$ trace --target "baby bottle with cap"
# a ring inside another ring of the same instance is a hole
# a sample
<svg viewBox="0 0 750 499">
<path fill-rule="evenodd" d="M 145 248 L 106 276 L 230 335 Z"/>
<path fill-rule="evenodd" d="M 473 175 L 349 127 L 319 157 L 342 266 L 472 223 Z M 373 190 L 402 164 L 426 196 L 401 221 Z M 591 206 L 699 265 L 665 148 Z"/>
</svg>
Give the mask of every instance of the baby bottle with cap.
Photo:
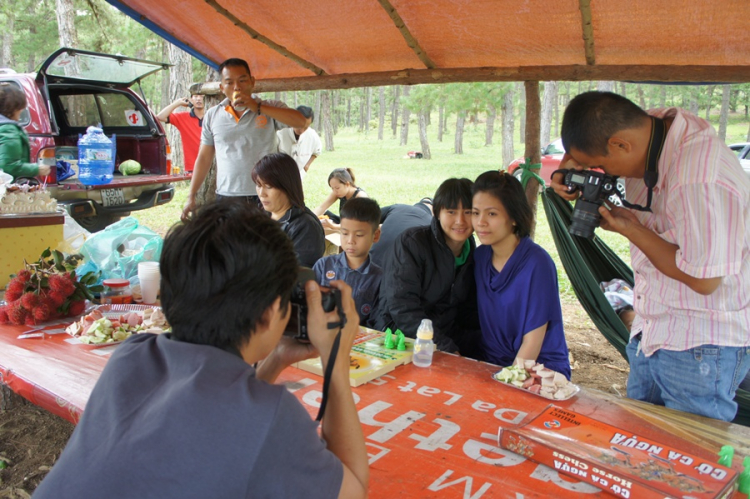
<svg viewBox="0 0 750 499">
<path fill-rule="evenodd" d="M 429 319 L 423 319 L 418 329 L 416 342 L 414 344 L 413 365 L 420 367 L 429 367 L 431 364 L 434 350 L 432 321 Z"/>
</svg>

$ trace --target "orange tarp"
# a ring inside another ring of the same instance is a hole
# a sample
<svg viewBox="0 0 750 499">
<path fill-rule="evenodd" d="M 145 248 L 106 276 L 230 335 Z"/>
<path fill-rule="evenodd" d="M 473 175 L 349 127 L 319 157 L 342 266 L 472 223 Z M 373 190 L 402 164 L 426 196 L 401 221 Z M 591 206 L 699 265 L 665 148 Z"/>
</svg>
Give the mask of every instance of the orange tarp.
<svg viewBox="0 0 750 499">
<path fill-rule="evenodd" d="M 750 66 L 750 33 L 744 20 L 750 18 L 750 3 L 746 0 L 601 0 L 579 0 L 391 0 L 391 4 L 414 39 L 439 69 L 535 66 L 587 65 L 582 12 L 590 13 L 596 65 Z M 379 0 L 320 0 L 308 2 L 293 0 L 183 0 L 171 2 L 155 2 L 151 0 L 108 0 L 114 5 L 205 60 L 217 64 L 230 57 L 246 58 L 259 80 L 316 76 L 314 72 L 259 41 L 235 24 L 234 19 L 330 75 L 374 73 L 426 68 Z"/>
</svg>

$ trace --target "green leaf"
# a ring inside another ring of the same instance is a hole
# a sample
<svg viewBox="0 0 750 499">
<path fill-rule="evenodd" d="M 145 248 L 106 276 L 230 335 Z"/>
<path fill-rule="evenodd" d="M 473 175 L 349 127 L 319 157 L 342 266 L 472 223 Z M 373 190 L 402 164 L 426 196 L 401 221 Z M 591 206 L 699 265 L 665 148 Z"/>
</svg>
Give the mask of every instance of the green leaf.
<svg viewBox="0 0 750 499">
<path fill-rule="evenodd" d="M 97 286 L 92 286 L 86 289 L 89 291 L 94 293 L 98 293 L 102 292 L 104 288 L 103 285 L 95 285 Z"/>
<path fill-rule="evenodd" d="M 42 252 L 41 257 L 44 259 L 48 258 L 51 256 L 51 252 L 49 247 Z"/>
</svg>

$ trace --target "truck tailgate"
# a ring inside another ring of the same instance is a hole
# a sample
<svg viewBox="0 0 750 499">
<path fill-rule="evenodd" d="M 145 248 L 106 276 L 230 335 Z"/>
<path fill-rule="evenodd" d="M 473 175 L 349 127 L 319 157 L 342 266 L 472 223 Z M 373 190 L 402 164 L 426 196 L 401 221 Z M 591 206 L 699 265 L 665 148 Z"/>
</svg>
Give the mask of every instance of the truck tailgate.
<svg viewBox="0 0 750 499">
<path fill-rule="evenodd" d="M 187 174 L 171 175 L 152 175 L 140 174 L 129 176 L 115 175 L 113 179 L 110 183 L 101 185 L 86 185 L 82 184 L 76 179 L 66 180 L 57 184 L 57 189 L 68 190 L 86 190 L 109 189 L 144 186 L 155 184 L 163 184 L 187 181 L 191 180 L 191 175 Z"/>
</svg>

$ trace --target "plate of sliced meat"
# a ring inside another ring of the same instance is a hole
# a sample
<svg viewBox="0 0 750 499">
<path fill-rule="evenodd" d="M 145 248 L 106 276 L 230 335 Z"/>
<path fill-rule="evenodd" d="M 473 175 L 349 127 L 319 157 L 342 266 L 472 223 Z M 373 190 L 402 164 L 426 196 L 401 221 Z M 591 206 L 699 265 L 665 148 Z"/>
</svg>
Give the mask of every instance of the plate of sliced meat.
<svg viewBox="0 0 750 499">
<path fill-rule="evenodd" d="M 562 374 L 547 368 L 533 360 L 517 359 L 513 366 L 506 367 L 492 375 L 494 379 L 507 385 L 533 394 L 551 400 L 568 400 L 580 391 L 579 387 L 571 382 Z"/>
<path fill-rule="evenodd" d="M 133 334 L 144 333 L 161 333 L 169 331 L 170 327 L 160 308 L 141 305 L 117 305 L 97 306 L 90 310 L 77 321 L 66 328 L 66 332 L 84 344 L 92 346 L 106 346 L 120 343 Z"/>
</svg>

